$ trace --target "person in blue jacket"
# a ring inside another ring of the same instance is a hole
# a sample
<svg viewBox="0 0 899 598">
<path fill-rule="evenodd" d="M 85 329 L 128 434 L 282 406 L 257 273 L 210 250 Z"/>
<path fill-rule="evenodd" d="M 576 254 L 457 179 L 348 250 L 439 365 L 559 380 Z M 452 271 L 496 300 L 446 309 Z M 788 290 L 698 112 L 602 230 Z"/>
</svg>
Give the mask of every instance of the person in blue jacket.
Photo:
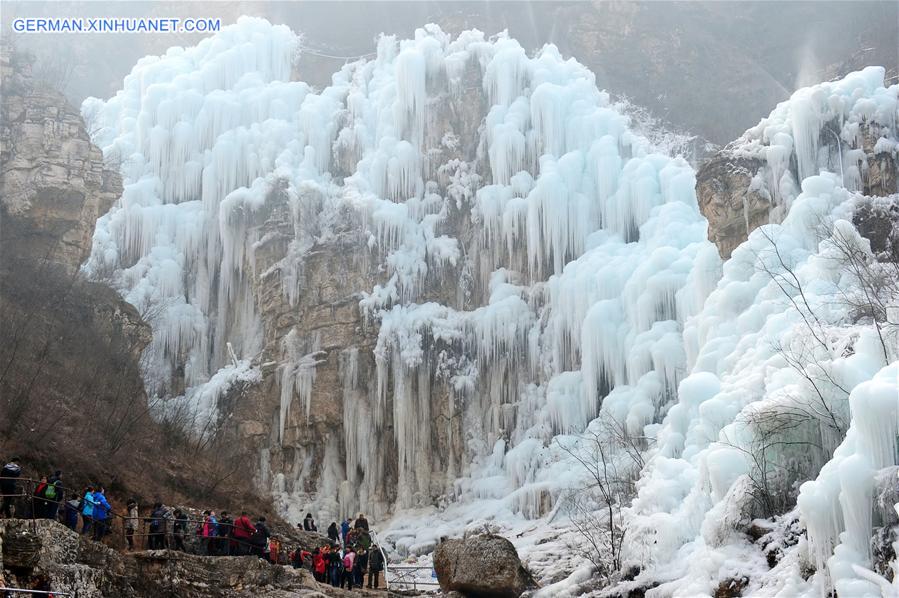
<svg viewBox="0 0 899 598">
<path fill-rule="evenodd" d="M 341 525 L 341 537 L 345 545 L 347 535 L 350 530 L 350 524 L 348 519 L 344 519 Z"/>
<path fill-rule="evenodd" d="M 82 520 L 82 535 L 87 535 L 91 530 L 93 518 L 94 499 L 93 496 L 93 487 L 88 486 L 85 490 L 82 500 L 81 508 Z"/>
<path fill-rule="evenodd" d="M 99 541 L 107 533 L 107 521 L 109 512 L 111 507 L 105 496 L 105 491 L 103 487 L 99 487 L 93 494 L 93 499 L 94 503 L 93 512 L 94 528 L 93 539 Z"/>
<path fill-rule="evenodd" d="M 77 495 L 72 497 L 64 503 L 65 523 L 72 531 L 77 531 L 78 517 L 79 509 L 81 502 L 81 498 Z"/>
</svg>

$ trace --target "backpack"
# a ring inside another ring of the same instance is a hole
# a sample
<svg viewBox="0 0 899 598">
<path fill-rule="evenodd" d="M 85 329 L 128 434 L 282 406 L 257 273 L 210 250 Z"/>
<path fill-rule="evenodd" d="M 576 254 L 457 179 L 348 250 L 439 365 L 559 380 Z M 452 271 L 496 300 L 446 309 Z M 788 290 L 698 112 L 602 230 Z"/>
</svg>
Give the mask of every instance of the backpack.
<svg viewBox="0 0 899 598">
<path fill-rule="evenodd" d="M 57 497 L 57 488 L 55 483 L 49 484 L 46 488 L 44 492 L 44 497 L 48 499 L 55 500 Z"/>
<path fill-rule="evenodd" d="M 256 526 L 252 534 L 250 539 L 250 543 L 256 546 L 264 546 L 266 542 L 265 541 L 265 535 L 260 527 Z"/>
</svg>

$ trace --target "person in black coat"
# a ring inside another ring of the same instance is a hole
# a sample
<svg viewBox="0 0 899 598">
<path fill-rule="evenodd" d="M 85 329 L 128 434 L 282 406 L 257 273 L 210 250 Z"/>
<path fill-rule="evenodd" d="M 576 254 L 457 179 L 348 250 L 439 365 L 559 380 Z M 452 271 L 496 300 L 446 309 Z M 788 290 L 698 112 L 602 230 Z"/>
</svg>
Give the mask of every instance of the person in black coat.
<svg viewBox="0 0 899 598">
<path fill-rule="evenodd" d="M 368 563 L 369 569 L 368 588 L 373 589 L 377 589 L 379 586 L 379 581 L 380 573 L 384 568 L 384 558 L 378 546 L 374 545 L 369 552 Z"/>
<path fill-rule="evenodd" d="M 369 525 L 368 521 L 364 515 L 364 514 L 360 513 L 354 524 L 354 528 L 359 529 L 363 529 L 367 531 L 369 530 Z"/>
<path fill-rule="evenodd" d="M 311 513 L 307 513 L 307 514 L 303 522 L 303 527 L 305 531 L 318 531 Z"/>
<path fill-rule="evenodd" d="M 165 540 L 166 530 L 165 509 L 162 503 L 156 502 L 150 516 L 149 524 L 148 543 L 149 550 L 160 550 L 165 549 Z"/>
<path fill-rule="evenodd" d="M 255 525 L 255 531 L 251 539 L 254 551 L 257 556 L 264 559 L 266 558 L 265 552 L 268 545 L 268 541 L 271 534 L 267 526 L 265 517 L 259 517 Z"/>
<path fill-rule="evenodd" d="M 8 518 L 12 516 L 12 506 L 18 494 L 17 480 L 21 475 L 20 459 L 14 456 L 0 471 L 0 494 L 2 494 L 2 514 Z"/>
<path fill-rule="evenodd" d="M 361 589 L 364 585 L 364 579 L 365 575 L 368 570 L 369 554 L 364 548 L 360 548 L 357 552 L 354 564 L 354 569 L 355 585 Z"/>
<path fill-rule="evenodd" d="M 330 540 L 335 543 L 339 543 L 339 530 L 336 522 L 332 522 L 327 530 L 327 535 Z"/>
</svg>

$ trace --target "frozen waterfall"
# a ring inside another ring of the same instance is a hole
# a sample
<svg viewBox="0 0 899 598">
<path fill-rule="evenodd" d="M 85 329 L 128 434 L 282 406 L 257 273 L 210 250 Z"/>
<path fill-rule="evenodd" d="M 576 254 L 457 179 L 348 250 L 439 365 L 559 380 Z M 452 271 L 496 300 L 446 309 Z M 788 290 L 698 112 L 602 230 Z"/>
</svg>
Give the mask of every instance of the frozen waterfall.
<svg viewBox="0 0 899 598">
<path fill-rule="evenodd" d="M 469 30 L 454 38 L 429 24 L 410 40 L 381 37 L 375 59 L 348 64 L 320 91 L 293 79 L 300 39 L 285 27 L 245 17 L 199 45 L 140 60 L 112 99 L 86 101 L 82 110 L 107 158 L 119 160 L 126 189 L 117 205 L 99 220 L 86 273 L 111 281 L 154 327 L 144 372 L 149 392 L 216 417 L 215 399 L 236 381 L 278 376 L 271 448 L 283 442 L 289 417 L 310 418 L 318 368 L 330 358 L 339 363 L 341 420 L 295 473 L 262 472 L 285 511 L 299 513 L 313 503 L 333 518 L 361 509 L 381 517 L 415 507 L 425 509 L 431 525 L 394 530 L 404 549 L 423 551 L 454 528 L 433 512 L 453 504 L 466 521 L 553 519 L 563 493 L 584 481 L 568 450 L 603 416 L 621 423 L 622 434 L 640 439 L 646 458 L 627 517 L 626 559 L 641 566 L 676 563 L 659 595 L 707 593 L 718 573 L 700 568 L 730 536 L 717 522 L 754 468 L 746 453 L 759 436 L 750 415 L 797 405 L 832 413 L 835 425 L 812 418 L 794 432 L 816 450 L 771 456 L 800 463 L 798 473 L 818 480 L 803 485 L 799 500 L 820 570 L 836 548 L 830 574 L 837 580 L 854 575 L 843 561 L 865 565 L 869 471 L 895 464 L 896 401 L 885 388 L 895 381 L 895 349 L 885 357 L 868 327 L 831 302 L 848 276 L 832 258 L 832 240 L 853 235 L 852 211 L 865 166 L 852 148 L 861 126 L 875 124 L 885 140 L 896 139 L 897 87 L 883 87 L 883 69 L 866 69 L 841 81 L 799 91 L 747 134 L 737 150 L 765 164 L 752 183 L 769 191 L 773 223 L 759 229 L 722 264 L 698 207 L 692 166 L 636 134 L 591 72 L 550 45 L 531 56 L 513 39 Z M 302 286 L 303 270 L 311 251 L 330 246 L 347 225 L 376 272 L 365 287 L 353 288 L 364 323 L 357 338 L 333 348 L 330 339 L 281 331 L 260 309 L 274 279 L 290 307 L 314 290 Z M 275 196 L 289 208 L 277 231 L 286 237 L 282 258 L 261 268 L 256 259 L 268 239 L 262 223 L 276 221 Z M 820 140 L 824 126 L 844 143 L 838 156 Z M 740 552 L 722 554 L 739 571 Z M 375 341 L 366 346 L 363 328 L 374 331 Z M 801 584 L 831 584 L 821 575 Z M 879 417 L 858 417 L 870 405 Z M 827 379 L 814 393 L 809 380 Z M 259 462 L 269 468 L 268 447 Z"/>
</svg>

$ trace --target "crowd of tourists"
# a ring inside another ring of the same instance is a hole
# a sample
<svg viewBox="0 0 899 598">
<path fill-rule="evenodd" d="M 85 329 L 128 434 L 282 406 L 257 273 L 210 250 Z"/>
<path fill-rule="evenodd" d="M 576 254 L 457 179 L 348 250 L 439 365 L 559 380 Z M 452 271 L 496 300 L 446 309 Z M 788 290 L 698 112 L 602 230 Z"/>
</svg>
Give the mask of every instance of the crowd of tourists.
<svg viewBox="0 0 899 598">
<path fill-rule="evenodd" d="M 128 499 L 124 514 L 114 513 L 102 485 L 89 485 L 80 492 L 74 492 L 63 486 L 61 470 L 40 478 L 29 492 L 20 487 L 21 467 L 19 458 L 12 458 L 0 472 L 1 516 L 57 520 L 72 530 L 99 542 L 111 531 L 111 520 L 116 517 L 121 518 L 128 549 L 134 551 L 138 537 L 146 537 L 145 548 L 149 550 L 170 549 L 212 556 L 239 556 L 254 555 L 274 563 L 309 569 L 319 582 L 350 589 L 363 587 L 378 588 L 380 576 L 385 568 L 385 555 L 373 541 L 367 518 L 362 513 L 351 523 L 349 518 L 330 524 L 320 546 L 310 551 L 299 546 L 289 546 L 290 542 L 271 532 L 264 516 L 251 519 L 246 511 L 234 518 L 228 511 L 203 510 L 202 517 L 191 517 L 181 509 L 168 507 L 159 501 L 142 514 L 136 498 Z M 307 532 L 319 532 L 310 512 L 297 527 Z"/>
<path fill-rule="evenodd" d="M 299 549 L 290 554 L 291 564 L 295 567 L 304 567 L 310 569 L 317 580 L 322 583 L 328 583 L 335 587 L 343 587 L 349 589 L 365 587 L 367 578 L 367 587 L 373 589 L 379 588 L 380 575 L 385 570 L 385 557 L 379 546 L 373 542 L 367 518 L 361 512 L 353 523 L 347 518 L 338 526 L 337 522 L 332 522 L 327 529 L 327 535 L 330 542 L 316 548 L 311 552 Z M 302 525 L 305 531 L 318 531 L 311 513 L 307 514 Z"/>
</svg>

